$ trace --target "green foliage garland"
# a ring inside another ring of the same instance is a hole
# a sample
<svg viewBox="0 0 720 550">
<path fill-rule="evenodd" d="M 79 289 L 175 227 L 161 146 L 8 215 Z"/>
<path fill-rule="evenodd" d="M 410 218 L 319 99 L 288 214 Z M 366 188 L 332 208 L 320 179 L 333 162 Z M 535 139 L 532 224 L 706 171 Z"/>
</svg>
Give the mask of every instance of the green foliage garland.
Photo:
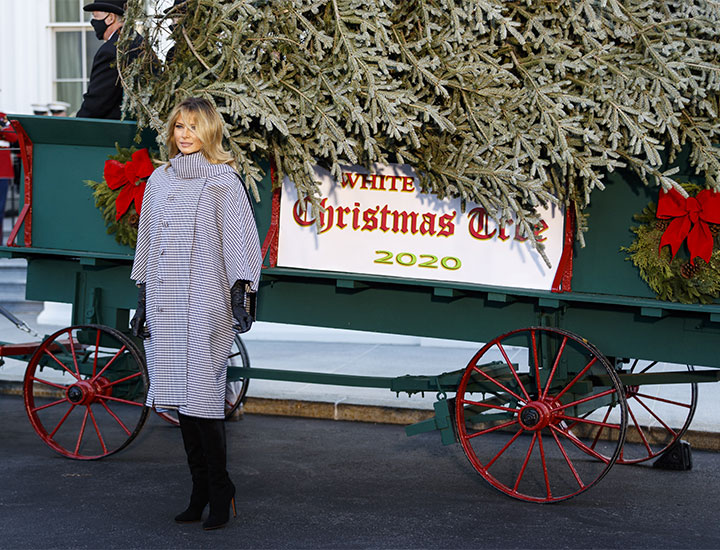
<svg viewBox="0 0 720 550">
<path fill-rule="evenodd" d="M 116 199 L 122 189 L 111 190 L 104 179 L 100 182 L 86 180 L 85 182 L 93 191 L 93 196 L 95 200 L 95 205 L 100 211 L 107 227 L 107 234 L 114 234 L 118 243 L 135 248 L 139 221 L 139 217 L 133 202 L 119 220 L 116 219 Z M 123 163 L 130 161 L 133 153 L 138 150 L 134 147 L 128 148 L 122 148 L 116 144 L 117 154 L 108 156 L 109 159 L 113 159 Z"/>
<path fill-rule="evenodd" d="M 639 270 L 641 277 L 657 295 L 659 299 L 690 304 L 695 303 L 710 304 L 720 296 L 720 240 L 716 225 L 714 229 L 714 247 L 709 264 L 699 257 L 695 257 L 695 267 L 690 264 L 686 255 L 682 257 L 682 249 L 672 261 L 670 246 L 664 246 L 658 254 L 659 245 L 667 224 L 656 217 L 656 203 L 651 203 L 633 217 L 640 225 L 630 229 L 637 235 L 634 241 L 629 247 L 622 249 L 628 252 L 628 258 Z M 683 187 L 694 196 L 700 187 L 687 185 Z"/>
<path fill-rule="evenodd" d="M 280 182 L 286 174 L 317 209 L 319 194 L 312 167 L 320 163 L 338 178 L 343 163 L 406 162 L 415 168 L 426 191 L 479 203 L 499 221 L 515 214 L 519 226 L 531 237 L 539 204 L 556 203 L 576 208 L 581 231 L 585 222 L 581 212 L 595 189 L 603 189 L 606 172 L 628 165 L 646 184 L 679 189 L 679 184 L 661 166 L 686 144 L 690 149 L 689 164 L 713 188 L 720 190 L 720 117 L 720 3 L 701 0 L 277 0 L 187 0 L 185 11 L 174 10 L 163 16 L 158 1 L 130 0 L 118 58 L 125 91 L 125 113 L 161 133 L 168 113 L 179 100 L 192 94 L 214 101 L 226 120 L 226 138 L 251 188 L 263 176 L 257 161 L 274 158 Z M 146 51 L 137 62 L 123 64 L 135 28 L 142 28 Z M 172 60 L 159 66 L 169 41 L 174 44 Z"/>
</svg>

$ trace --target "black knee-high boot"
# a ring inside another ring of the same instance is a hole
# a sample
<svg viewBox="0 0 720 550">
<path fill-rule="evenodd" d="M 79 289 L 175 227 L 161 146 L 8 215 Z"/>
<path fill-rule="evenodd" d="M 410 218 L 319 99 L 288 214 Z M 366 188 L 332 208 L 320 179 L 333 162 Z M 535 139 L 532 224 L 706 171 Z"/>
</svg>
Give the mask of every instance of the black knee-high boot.
<svg viewBox="0 0 720 550">
<path fill-rule="evenodd" d="M 178 414 L 183 441 L 192 478 L 192 491 L 189 504 L 186 510 L 176 516 L 175 521 L 182 523 L 199 521 L 205 508 L 209 501 L 209 488 L 208 467 L 201 434 L 201 428 L 198 421 L 203 419 Z"/>
<path fill-rule="evenodd" d="M 218 419 L 198 419 L 199 423 L 203 447 L 208 467 L 209 493 L 209 501 L 210 509 L 208 517 L 203 524 L 204 529 L 214 529 L 225 526 L 229 519 L 229 512 L 231 504 L 235 516 L 235 505 L 234 501 L 235 487 L 229 477 L 226 467 L 226 437 L 224 420 Z"/>
</svg>

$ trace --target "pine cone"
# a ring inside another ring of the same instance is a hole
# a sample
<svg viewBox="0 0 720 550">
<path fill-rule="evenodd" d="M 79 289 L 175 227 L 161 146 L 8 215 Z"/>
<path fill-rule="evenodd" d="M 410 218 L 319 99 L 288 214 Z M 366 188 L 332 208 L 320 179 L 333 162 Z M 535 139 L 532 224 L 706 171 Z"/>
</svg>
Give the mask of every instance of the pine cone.
<svg viewBox="0 0 720 550">
<path fill-rule="evenodd" d="M 129 225 L 134 228 L 138 228 L 139 222 L 139 216 L 135 213 L 133 213 L 129 215 L 128 220 Z"/>
<path fill-rule="evenodd" d="M 655 222 L 655 228 L 659 230 L 663 231 L 667 229 L 669 225 L 669 220 L 659 220 Z"/>
<path fill-rule="evenodd" d="M 709 224 L 710 233 L 711 233 L 713 237 L 717 237 L 720 233 L 720 224 Z"/>
<path fill-rule="evenodd" d="M 680 272 L 681 276 L 687 279 L 691 279 L 697 274 L 700 269 L 699 265 L 690 264 L 692 263 L 688 262 L 681 267 Z"/>
</svg>

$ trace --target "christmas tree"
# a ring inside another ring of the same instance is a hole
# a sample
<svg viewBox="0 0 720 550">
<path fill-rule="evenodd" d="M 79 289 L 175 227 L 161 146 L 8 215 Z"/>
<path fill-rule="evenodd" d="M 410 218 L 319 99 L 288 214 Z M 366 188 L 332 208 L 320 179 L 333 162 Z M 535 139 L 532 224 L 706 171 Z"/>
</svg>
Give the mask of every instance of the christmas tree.
<svg viewBox="0 0 720 550">
<path fill-rule="evenodd" d="M 528 236 L 537 220 L 536 206 L 553 202 L 582 212 L 594 190 L 602 188 L 606 173 L 620 167 L 632 168 L 646 184 L 683 190 L 664 166 L 684 145 L 690 149 L 690 163 L 712 189 L 720 189 L 720 149 L 718 145 L 720 97 L 720 3 L 696 0 L 524 0 L 189 0 L 161 17 L 148 17 L 144 0 L 131 0 L 119 46 L 126 113 L 132 113 L 139 123 L 161 132 L 168 112 L 181 99 L 192 94 L 210 99 L 225 117 L 227 140 L 251 188 L 262 177 L 258 161 L 273 158 L 280 178 L 286 174 L 317 209 L 319 205 L 313 165 L 320 164 L 339 177 L 341 164 L 407 163 L 415 167 L 425 191 L 478 203 L 499 220 L 515 215 Z M 146 51 L 140 62 L 122 66 L 122 51 L 128 47 L 133 27 L 142 27 Z M 171 28 L 172 59 L 157 65 Z"/>
</svg>

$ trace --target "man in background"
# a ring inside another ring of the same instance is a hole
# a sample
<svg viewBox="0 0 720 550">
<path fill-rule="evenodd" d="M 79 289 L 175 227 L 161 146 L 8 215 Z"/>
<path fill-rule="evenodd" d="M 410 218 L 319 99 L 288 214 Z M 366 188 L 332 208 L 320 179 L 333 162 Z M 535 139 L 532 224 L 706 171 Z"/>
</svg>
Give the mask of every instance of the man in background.
<svg viewBox="0 0 720 550">
<path fill-rule="evenodd" d="M 83 97 L 83 102 L 76 116 L 89 118 L 120 119 L 123 92 L 117 68 L 116 58 L 117 54 L 116 45 L 124 20 L 126 0 L 105 0 L 88 4 L 83 7 L 83 11 L 92 12 L 91 24 L 97 37 L 105 42 L 97 51 L 94 58 L 87 91 Z M 142 38 L 137 34 L 131 46 L 130 54 L 131 59 L 138 55 Z"/>
</svg>

